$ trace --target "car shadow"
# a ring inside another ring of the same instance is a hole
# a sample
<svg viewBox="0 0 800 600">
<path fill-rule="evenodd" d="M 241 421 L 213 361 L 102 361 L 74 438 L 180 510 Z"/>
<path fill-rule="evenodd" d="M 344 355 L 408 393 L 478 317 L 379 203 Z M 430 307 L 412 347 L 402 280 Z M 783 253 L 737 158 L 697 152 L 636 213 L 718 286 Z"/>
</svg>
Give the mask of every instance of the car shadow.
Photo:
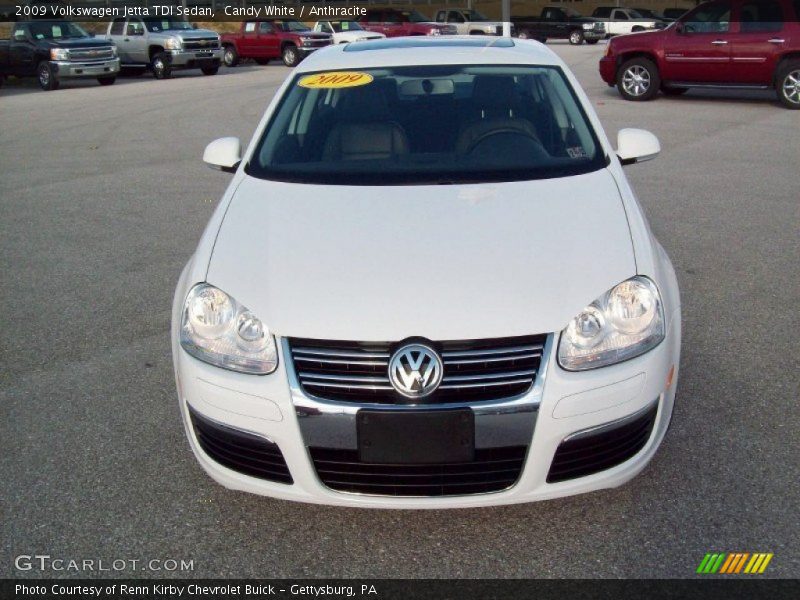
<svg viewBox="0 0 800 600">
<path fill-rule="evenodd" d="M 654 99 L 658 102 L 668 102 L 679 103 L 688 100 L 703 102 L 713 102 L 718 103 L 722 102 L 734 104 L 761 104 L 768 102 L 779 104 L 775 90 L 732 90 L 695 88 L 689 90 L 681 96 L 668 96 L 661 94 Z M 603 90 L 603 95 L 610 98 L 622 99 L 616 87 L 608 87 Z"/>
</svg>

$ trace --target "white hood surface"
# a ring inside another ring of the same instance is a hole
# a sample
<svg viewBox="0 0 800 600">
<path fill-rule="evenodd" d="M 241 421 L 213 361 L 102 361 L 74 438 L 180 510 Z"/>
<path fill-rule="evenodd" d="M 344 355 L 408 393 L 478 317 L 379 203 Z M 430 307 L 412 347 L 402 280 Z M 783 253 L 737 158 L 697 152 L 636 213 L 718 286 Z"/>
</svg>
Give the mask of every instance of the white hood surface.
<svg viewBox="0 0 800 600">
<path fill-rule="evenodd" d="M 610 173 L 604 169 L 576 177 L 525 182 L 473 185 L 406 186 L 345 186 L 278 183 L 246 177 L 235 192 L 216 240 L 206 280 L 229 293 L 263 320 L 273 333 L 284 336 L 367 341 L 398 341 L 415 335 L 437 341 L 547 333 L 561 330 L 581 309 L 612 286 L 637 273 L 628 224 L 616 183 Z"/>
</svg>

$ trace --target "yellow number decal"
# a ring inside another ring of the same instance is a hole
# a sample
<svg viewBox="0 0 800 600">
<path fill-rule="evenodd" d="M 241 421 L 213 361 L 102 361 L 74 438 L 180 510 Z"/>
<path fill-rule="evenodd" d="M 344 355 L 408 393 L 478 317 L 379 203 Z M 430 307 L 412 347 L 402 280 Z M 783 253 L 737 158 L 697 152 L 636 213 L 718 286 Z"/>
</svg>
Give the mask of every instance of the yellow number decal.
<svg viewBox="0 0 800 600">
<path fill-rule="evenodd" d="M 359 72 L 327 72 L 302 77 L 298 83 L 299 86 L 307 88 L 323 88 L 328 89 L 352 87 L 367 85 L 373 81 L 373 77 L 367 73 Z"/>
</svg>

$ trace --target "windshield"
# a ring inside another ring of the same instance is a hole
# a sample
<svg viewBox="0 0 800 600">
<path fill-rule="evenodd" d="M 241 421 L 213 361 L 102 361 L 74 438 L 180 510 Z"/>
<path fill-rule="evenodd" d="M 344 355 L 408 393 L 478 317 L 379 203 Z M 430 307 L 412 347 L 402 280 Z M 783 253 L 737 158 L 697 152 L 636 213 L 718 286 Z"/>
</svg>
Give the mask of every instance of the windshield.
<svg viewBox="0 0 800 600">
<path fill-rule="evenodd" d="M 171 30 L 189 30 L 193 29 L 192 25 L 188 22 L 184 20 L 163 18 L 164 19 L 145 19 L 144 22 L 148 31 L 153 32 L 157 32 Z"/>
<path fill-rule="evenodd" d="M 364 31 L 357 22 L 353 21 L 342 21 L 338 22 L 334 21 L 331 24 L 335 32 L 358 31 Z"/>
<path fill-rule="evenodd" d="M 431 20 L 421 13 L 415 10 L 409 11 L 401 11 L 403 15 L 404 15 L 408 18 L 409 22 L 415 23 L 424 22 L 428 22 Z"/>
<path fill-rule="evenodd" d="M 287 32 L 303 32 L 308 31 L 311 29 L 303 23 L 299 21 L 293 20 L 276 20 L 272 22 L 274 23 L 275 27 L 282 31 Z"/>
<path fill-rule="evenodd" d="M 270 180 L 347 185 L 412 185 L 523 180 L 569 176 L 601 169 L 608 163 L 594 132 L 560 67 L 491 65 L 469 66 L 448 65 L 380 68 L 298 75 L 289 87 L 256 146 L 247 170 L 250 175 Z"/>
<path fill-rule="evenodd" d="M 50 22 L 43 21 L 39 22 L 30 22 L 29 27 L 30 33 L 33 38 L 39 40 L 43 39 L 54 40 L 89 37 L 89 35 L 86 31 L 76 24 L 68 21 Z"/>
</svg>

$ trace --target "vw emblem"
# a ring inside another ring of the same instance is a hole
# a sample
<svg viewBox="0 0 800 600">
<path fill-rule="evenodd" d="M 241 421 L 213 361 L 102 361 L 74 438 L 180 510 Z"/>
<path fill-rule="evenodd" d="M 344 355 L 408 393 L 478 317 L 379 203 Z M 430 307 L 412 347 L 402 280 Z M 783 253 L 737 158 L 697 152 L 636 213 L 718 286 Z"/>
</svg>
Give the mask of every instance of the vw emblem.
<svg viewBox="0 0 800 600">
<path fill-rule="evenodd" d="M 394 389 L 402 395 L 409 398 L 420 398 L 430 395 L 438 388 L 442 380 L 443 370 L 441 359 L 433 349 L 421 344 L 410 344 L 399 348 L 392 357 L 389 364 L 389 378 Z"/>
</svg>

